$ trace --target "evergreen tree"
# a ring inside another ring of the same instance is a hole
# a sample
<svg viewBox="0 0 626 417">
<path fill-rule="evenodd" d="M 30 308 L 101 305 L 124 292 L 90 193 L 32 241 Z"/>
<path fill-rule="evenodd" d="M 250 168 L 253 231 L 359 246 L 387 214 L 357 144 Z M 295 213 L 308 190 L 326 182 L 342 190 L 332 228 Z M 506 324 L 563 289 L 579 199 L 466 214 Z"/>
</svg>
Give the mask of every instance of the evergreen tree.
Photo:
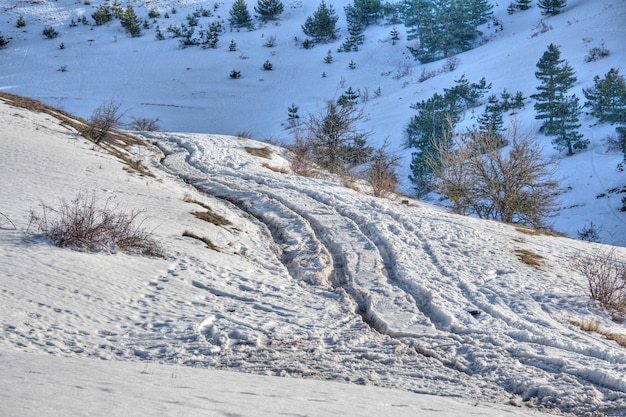
<svg viewBox="0 0 626 417">
<path fill-rule="evenodd" d="M 538 0 L 538 5 L 542 10 L 542 14 L 546 16 L 553 16 L 559 14 L 566 5 L 566 0 Z"/>
<path fill-rule="evenodd" d="M 289 127 L 293 127 L 297 126 L 300 118 L 300 116 L 298 112 L 299 111 L 299 107 L 294 103 L 292 103 L 292 105 L 288 107 L 287 112 L 288 110 L 288 115 Z"/>
<path fill-rule="evenodd" d="M 488 102 L 482 115 L 478 116 L 477 120 L 479 125 L 478 129 L 481 134 L 491 134 L 502 141 L 503 123 L 503 108 L 496 95 L 495 94 L 488 97 Z"/>
<path fill-rule="evenodd" d="M 332 5 L 327 6 L 324 0 L 322 0 L 318 8 L 313 15 L 308 17 L 302 27 L 304 33 L 315 41 L 321 43 L 333 41 L 337 38 L 337 30 L 336 26 L 338 19 L 338 17 Z"/>
<path fill-rule="evenodd" d="M 1 49 L 7 46 L 9 42 L 9 40 L 5 39 L 0 33 L 0 49 Z"/>
<path fill-rule="evenodd" d="M 404 6 L 405 24 L 410 27 L 408 39 L 418 39 L 417 45 L 408 47 L 414 57 L 423 63 L 430 62 L 469 50 L 473 47 L 479 34 L 476 27 L 487 22 L 493 13 L 493 7 L 485 0 L 406 0 Z"/>
<path fill-rule="evenodd" d="M 550 136 L 555 136 L 553 142 L 558 150 L 567 148 L 568 155 L 573 154 L 573 149 L 584 149 L 588 143 L 576 132 L 580 126 L 578 122 L 580 111 L 579 99 L 574 95 L 567 97 L 567 92 L 577 80 L 573 69 L 565 59 L 561 59 L 559 47 L 551 43 L 537 64 L 538 71 L 534 74 L 542 83 L 537 87 L 538 93 L 530 96 L 536 100 L 534 107 L 537 112 L 536 119 L 543 120 L 540 130 Z"/>
<path fill-rule="evenodd" d="M 354 0 L 353 5 L 346 6 L 353 9 L 353 15 L 356 20 L 364 27 L 374 23 L 383 16 L 383 6 L 381 0 Z"/>
<path fill-rule="evenodd" d="M 594 86 L 589 88 L 583 88 L 583 92 L 587 100 L 583 106 L 590 108 L 590 115 L 598 118 L 600 122 L 617 123 L 626 123 L 626 82 L 625 77 L 619 74 L 619 70 L 612 67 L 602 80 L 599 76 L 594 76 Z"/>
<path fill-rule="evenodd" d="M 342 172 L 348 166 L 355 166 L 368 160 L 373 150 L 367 143 L 367 139 L 371 134 L 356 127 L 357 123 L 363 118 L 363 114 L 353 106 L 339 106 L 333 101 L 328 101 L 326 111 L 318 117 L 311 115 L 306 122 L 307 133 L 309 141 L 313 148 L 313 156 L 316 162 L 332 173 Z"/>
<path fill-rule="evenodd" d="M 579 116 L 581 112 L 581 107 L 579 103 L 579 98 L 574 95 L 564 97 L 559 103 L 558 110 L 555 120 L 557 129 L 554 135 L 555 137 L 552 142 L 556 149 L 559 151 L 567 150 L 567 155 L 573 155 L 575 150 L 582 149 L 586 149 L 589 143 L 577 130 L 582 126 L 579 122 Z"/>
<path fill-rule="evenodd" d="M 120 14 L 120 20 L 121 24 L 127 31 L 132 37 L 137 37 L 141 36 L 141 25 L 140 20 L 137 16 L 132 6 L 128 5 L 126 9 Z"/>
<path fill-rule="evenodd" d="M 394 27 L 390 33 L 391 39 L 393 44 L 395 45 L 396 41 L 399 41 L 400 39 L 400 32 Z"/>
<path fill-rule="evenodd" d="M 344 8 L 346 16 L 348 31 L 349 36 L 339 49 L 345 52 L 358 51 L 358 46 L 364 44 L 364 24 L 361 18 L 359 17 L 357 9 L 353 6 L 348 5 Z"/>
<path fill-rule="evenodd" d="M 532 0 L 516 0 L 515 3 L 515 7 L 519 10 L 526 10 L 530 9 L 532 4 Z"/>
<path fill-rule="evenodd" d="M 324 62 L 328 64 L 332 63 L 333 61 L 333 59 L 332 54 L 330 49 L 329 49 L 325 58 L 324 57 Z"/>
<path fill-rule="evenodd" d="M 406 132 L 407 139 L 406 147 L 416 149 L 412 154 L 412 160 L 410 165 L 411 173 L 409 178 L 413 183 L 416 191 L 419 196 L 425 195 L 432 190 L 433 173 L 431 161 L 436 161 L 440 159 L 438 152 L 441 147 L 446 148 L 445 142 L 449 140 L 455 124 L 459 122 L 461 113 L 448 98 L 436 92 L 432 97 L 425 101 L 412 105 L 411 108 L 417 110 L 418 114 L 412 117 L 407 127 Z"/>
<path fill-rule="evenodd" d="M 344 107 L 349 106 L 355 106 L 358 102 L 359 97 L 360 99 L 360 94 L 357 92 L 350 86 L 339 98 L 337 101 L 337 104 Z"/>
<path fill-rule="evenodd" d="M 92 14 L 92 18 L 93 18 L 96 25 L 102 25 L 110 21 L 113 16 L 109 6 L 105 2 L 105 4 L 100 5 L 98 9 Z"/>
<path fill-rule="evenodd" d="M 277 20 L 284 10 L 284 6 L 282 2 L 277 0 L 258 0 L 258 4 L 254 8 L 257 15 L 260 20 L 265 23 L 272 20 Z"/>
<path fill-rule="evenodd" d="M 230 15 L 229 22 L 232 28 L 252 28 L 252 19 L 248 10 L 247 3 L 243 0 L 236 0 L 233 5 L 230 11 Z"/>
</svg>

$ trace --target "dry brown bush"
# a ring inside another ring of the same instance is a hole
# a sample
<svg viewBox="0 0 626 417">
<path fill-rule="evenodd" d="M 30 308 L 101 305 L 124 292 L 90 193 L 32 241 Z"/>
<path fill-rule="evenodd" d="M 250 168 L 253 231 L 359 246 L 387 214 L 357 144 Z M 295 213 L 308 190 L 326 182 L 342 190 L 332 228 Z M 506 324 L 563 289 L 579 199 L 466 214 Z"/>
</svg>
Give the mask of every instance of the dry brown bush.
<svg viewBox="0 0 626 417">
<path fill-rule="evenodd" d="M 58 247 L 64 247 L 91 252 L 103 250 L 113 252 L 120 250 L 124 252 L 137 253 L 148 256 L 164 257 L 164 253 L 160 245 L 153 237 L 151 233 L 141 228 L 143 221 L 139 219 L 140 212 L 136 211 L 127 212 L 116 207 L 110 207 L 110 199 L 102 206 L 98 205 L 95 194 L 89 195 L 81 192 L 71 202 L 61 198 L 58 208 L 54 208 L 42 202 L 42 213 L 31 212 L 31 224 L 35 224 L 40 232 Z"/>
<path fill-rule="evenodd" d="M 581 256 L 577 256 L 572 259 L 572 266 L 586 277 L 588 286 L 589 296 L 594 300 L 596 300 L 615 318 L 623 317 L 626 313 L 626 263 L 618 258 L 614 249 L 606 251 L 598 251 L 593 255 Z"/>
</svg>

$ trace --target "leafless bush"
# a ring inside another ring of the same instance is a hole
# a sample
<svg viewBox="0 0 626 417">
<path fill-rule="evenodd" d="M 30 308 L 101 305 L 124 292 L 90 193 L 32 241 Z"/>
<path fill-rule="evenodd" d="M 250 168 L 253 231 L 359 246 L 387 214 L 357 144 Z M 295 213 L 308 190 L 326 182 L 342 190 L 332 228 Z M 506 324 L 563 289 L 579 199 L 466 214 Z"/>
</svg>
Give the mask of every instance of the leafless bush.
<svg viewBox="0 0 626 417">
<path fill-rule="evenodd" d="M 302 137 L 297 131 L 295 135 L 294 143 L 287 146 L 287 149 L 292 151 L 291 168 L 295 174 L 307 177 L 313 177 L 315 172 L 314 164 L 312 161 L 312 146 L 307 139 Z"/>
<path fill-rule="evenodd" d="M 589 295 L 594 300 L 599 301 L 601 305 L 615 317 L 626 315 L 626 263 L 618 259 L 614 249 L 597 253 L 589 256 L 575 257 L 572 261 L 573 267 L 584 275 L 587 279 Z"/>
<path fill-rule="evenodd" d="M 94 111 L 91 116 L 87 127 L 84 134 L 87 138 L 98 144 L 108 136 L 112 129 L 120 127 L 123 114 L 120 110 L 121 105 L 122 104 L 111 99 L 107 102 L 100 104 Z"/>
<path fill-rule="evenodd" d="M 534 31 L 531 36 L 534 37 L 538 36 L 538 35 L 546 32 L 553 29 L 553 27 L 546 22 L 546 21 L 542 19 L 538 24 L 532 27 Z"/>
<path fill-rule="evenodd" d="M 151 132 L 160 130 L 159 121 L 159 117 L 155 118 L 139 117 L 140 118 L 131 117 L 132 121 L 128 126 L 130 130 L 141 131 L 149 131 Z"/>
<path fill-rule="evenodd" d="M 555 194 L 558 184 L 553 178 L 555 168 L 550 161 L 544 158 L 540 146 L 528 135 L 522 135 L 517 126 L 513 124 L 505 141 L 510 144 L 506 149 L 502 148 L 503 138 L 492 132 L 471 131 L 465 134 L 453 133 L 452 137 L 433 144 L 438 152 L 439 158 L 431 158 L 427 162 L 435 174 L 435 184 L 438 191 L 449 198 L 454 203 L 454 211 L 460 214 L 474 214 L 482 218 L 500 220 L 509 223 L 515 222 L 537 228 L 545 227 L 544 218 L 552 212 L 555 202 Z"/>
<path fill-rule="evenodd" d="M 460 66 L 461 62 L 460 58 L 457 56 L 452 56 L 447 59 L 441 69 L 441 71 L 445 73 L 447 72 L 451 72 L 458 68 Z"/>
<path fill-rule="evenodd" d="M 10 229 L 13 230 L 17 230 L 16 226 L 15 225 L 10 219 L 10 218 L 1 212 L 0 213 L 0 229 L 5 229 L 9 228 L 5 225 L 9 224 L 11 225 Z"/>
<path fill-rule="evenodd" d="M 438 71 L 432 70 L 427 71 L 425 67 L 423 67 L 419 79 L 418 77 L 418 82 L 423 82 L 438 75 Z"/>
<path fill-rule="evenodd" d="M 588 53 L 584 58 L 584 62 L 586 63 L 598 61 L 598 60 L 606 57 L 610 55 L 610 51 L 604 46 L 604 42 L 598 47 L 594 47 L 590 49 Z"/>
<path fill-rule="evenodd" d="M 365 177 L 371 188 L 372 194 L 377 197 L 386 197 L 395 191 L 399 183 L 399 178 L 396 171 L 400 164 L 402 157 L 394 154 L 389 151 L 389 142 L 386 140 L 380 148 L 374 150 L 370 163 L 365 173 Z"/>
<path fill-rule="evenodd" d="M 136 211 L 127 212 L 118 208 L 109 206 L 109 200 L 100 208 L 94 194 L 89 196 L 81 192 L 71 201 L 61 199 L 56 209 L 42 202 L 42 213 L 31 212 L 31 223 L 37 226 L 38 230 L 51 240 L 53 245 L 91 252 L 103 250 L 114 252 L 118 250 L 150 256 L 162 257 L 164 254 L 159 244 L 150 233 L 140 228 L 144 220 L 139 220 L 140 212 Z"/>
</svg>

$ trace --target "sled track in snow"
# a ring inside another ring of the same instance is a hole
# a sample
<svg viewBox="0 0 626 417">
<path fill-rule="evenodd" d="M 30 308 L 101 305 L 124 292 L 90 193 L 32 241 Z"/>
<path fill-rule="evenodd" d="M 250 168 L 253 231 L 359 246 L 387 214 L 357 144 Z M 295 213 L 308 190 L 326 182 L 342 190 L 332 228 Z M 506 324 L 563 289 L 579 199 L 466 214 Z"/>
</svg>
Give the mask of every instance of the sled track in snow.
<svg viewBox="0 0 626 417">
<path fill-rule="evenodd" d="M 498 386 L 509 392 L 516 392 L 519 386 L 537 379 L 599 391 L 626 404 L 626 399 L 618 381 L 612 381 L 602 374 L 584 373 L 584 368 L 569 367 L 551 359 L 544 349 L 559 349 L 574 363 L 578 356 L 596 360 L 586 352 L 552 341 L 533 338 L 533 326 L 537 325 L 536 318 L 528 323 L 527 318 L 510 311 L 504 314 L 490 303 L 497 295 L 491 287 L 478 287 L 449 267 L 450 256 L 476 256 L 453 241 L 443 245 L 447 236 L 439 236 L 435 246 L 430 243 L 432 232 L 441 233 L 441 225 L 429 232 L 427 221 L 419 222 L 395 211 L 386 213 L 385 207 L 367 199 L 359 199 L 360 207 L 353 206 L 353 201 L 342 201 L 337 195 L 276 178 L 273 174 L 238 173 L 223 167 L 208 169 L 193 158 L 193 149 L 186 149 L 185 161 L 193 169 L 186 173 L 178 173 L 184 180 L 203 192 L 227 200 L 267 229 L 279 250 L 280 258 L 293 279 L 342 291 L 347 294 L 356 314 L 375 331 L 413 347 L 420 355 L 433 358 L 445 367 L 471 376 L 480 376 L 482 389 Z M 479 307 L 485 315 L 506 322 L 508 342 L 504 343 L 478 331 L 450 325 L 456 320 L 440 309 L 440 303 L 457 299 L 459 294 L 469 304 L 460 307 L 459 316 L 473 321 L 465 308 Z M 407 333 L 394 330 L 393 315 L 378 304 L 377 294 L 389 296 L 395 297 L 392 309 L 411 309 L 416 323 L 433 331 L 422 333 Z M 565 411 L 574 406 L 552 396 L 549 388 L 543 392 L 528 388 L 522 399 L 538 398 L 540 404 Z M 510 363 L 511 375 L 494 374 L 489 371 L 489 358 Z M 406 262 L 423 264 L 424 277 L 407 277 Z M 427 286 L 429 277 L 436 277 L 443 292 L 435 302 Z M 394 229 L 385 231 L 375 221 L 375 215 Z M 593 410 L 593 395 L 588 406 L 577 405 L 578 410 Z M 509 271 L 493 270 L 493 280 Z M 401 252 L 408 247 L 413 248 L 408 255 Z M 604 411 L 610 412 L 613 407 L 607 406 Z M 409 260 L 402 256 L 416 257 Z"/>
</svg>

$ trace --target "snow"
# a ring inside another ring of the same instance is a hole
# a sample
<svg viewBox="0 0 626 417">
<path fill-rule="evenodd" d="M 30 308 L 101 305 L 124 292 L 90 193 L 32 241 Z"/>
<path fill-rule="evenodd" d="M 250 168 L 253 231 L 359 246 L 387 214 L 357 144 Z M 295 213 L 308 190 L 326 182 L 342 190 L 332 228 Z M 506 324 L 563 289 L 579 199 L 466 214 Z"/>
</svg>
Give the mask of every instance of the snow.
<svg viewBox="0 0 626 417">
<path fill-rule="evenodd" d="M 464 74 L 471 83 L 484 78 L 493 85 L 490 93 L 521 91 L 527 98 L 537 90 L 536 64 L 550 42 L 558 45 L 579 79 L 572 91 L 584 102 L 583 88 L 593 86 L 593 76 L 604 76 L 612 67 L 621 68 L 626 54 L 625 31 L 626 3 L 616 0 L 598 2 L 570 0 L 561 14 L 545 19 L 537 6 L 509 15 L 506 11 L 509 2 L 495 2 L 494 13 L 505 29 L 497 30 L 491 23 L 482 28 L 484 45 L 457 56 L 459 65 L 456 70 L 419 82 L 422 71 L 440 71 L 443 61 L 420 66 L 407 50 L 406 29 L 402 24 L 367 27 L 365 43 L 357 53 L 337 53 L 343 39 L 305 51 L 294 39 L 304 40 L 301 25 L 316 9 L 317 2 L 287 1 L 282 19 L 253 29 L 222 33 L 217 49 L 179 48 L 179 39 L 170 39 L 166 28 L 187 22 L 186 17 L 202 8 L 212 11 L 212 17 L 199 17 L 202 28 L 219 19 L 226 27 L 232 0 L 219 2 L 216 12 L 211 4 L 197 0 L 132 2 L 137 14 L 143 18 L 154 6 L 161 14 L 139 38 L 130 38 L 116 20 L 97 28 L 78 22 L 83 15 L 91 22 L 91 15 L 103 1 L 97 0 L 86 4 L 72 0 L 26 2 L 7 0 L 0 5 L 4 18 L 0 25 L 0 33 L 11 42 L 0 54 L 0 90 L 35 98 L 87 119 L 98 105 L 111 99 L 120 103 L 129 122 L 131 117 L 158 118 L 164 131 L 237 135 L 244 132 L 254 139 L 288 143 L 294 138 L 287 122 L 287 107 L 296 104 L 302 117 L 320 112 L 326 100 L 337 99 L 349 86 L 370 98 L 362 104 L 366 116 L 362 128 L 373 133 L 372 142 L 379 145 L 387 138 L 404 159 L 400 174 L 404 191 L 411 192 L 409 179 L 410 150 L 403 149 L 405 127 L 415 112 L 409 106 L 449 87 Z M 562 191 L 554 227 L 572 238 L 593 222 L 603 243 L 626 246 L 626 222 L 621 211 L 623 193 L 612 191 L 623 186 L 624 178 L 615 168 L 623 157 L 619 150 L 608 150 L 604 140 L 614 132 L 614 126 L 597 124 L 595 119 L 583 116 L 581 131 L 591 142 L 588 149 L 568 159 L 554 150 L 547 136 L 539 134 L 532 100 L 527 99 L 525 108 L 512 118 L 544 144 L 545 155 L 560 160 L 558 175 Z M 583 61 L 591 48 L 603 45 L 611 55 L 589 64 Z M 474 124 L 481 107 L 468 111 L 461 128 Z M 61 36 L 52 40 L 44 38 L 42 29 L 52 24 Z M 401 40 L 394 44 L 389 33 L 395 27 L 401 34 Z M 347 0 L 332 2 L 340 16 Z M 228 75 L 234 68 L 242 73 L 242 79 L 232 80 Z M 157 25 L 167 39 L 158 42 L 155 37 Z M 276 37 L 274 48 L 263 47 L 269 37 Z M 22 15 L 27 25 L 17 29 L 15 22 Z M 261 67 L 269 59 L 275 70 L 266 71 Z M 333 56 L 332 64 L 323 63 L 329 49 Z M 231 39 L 237 43 L 237 52 L 228 51 Z M 339 20 L 342 38 L 345 34 L 345 18 Z M 352 60 L 358 65 L 354 70 L 347 68 Z M 541 33 L 542 24 L 553 29 Z M 79 24 L 70 28 L 71 19 Z M 382 95 L 373 94 L 379 87 Z"/>
<path fill-rule="evenodd" d="M 167 132 L 141 133 L 147 144 L 132 148 L 132 155 L 150 169 L 153 176 L 142 176 L 50 114 L 26 111 L 0 98 L 0 283 L 0 409 L 3 415 L 278 415 L 376 414 L 381 415 L 530 415 L 542 410 L 554 413 L 626 415 L 626 351 L 617 343 L 569 324 L 570 320 L 595 321 L 612 333 L 625 334 L 624 323 L 615 322 L 587 296 L 585 278 L 571 267 L 572 259 L 613 248 L 622 260 L 626 249 L 531 233 L 510 225 L 458 216 L 423 201 L 373 198 L 330 181 L 294 176 L 283 148 L 229 135 L 248 128 L 261 138 L 288 135 L 280 125 L 292 101 L 314 113 L 324 99 L 338 95 L 340 78 L 355 73 L 354 86 L 382 87 L 384 95 L 366 104 L 371 124 L 400 143 L 402 127 L 411 115 L 408 105 L 448 85 L 465 70 L 470 81 L 486 75 L 477 63 L 490 63 L 488 80 L 529 94 L 535 86 L 532 69 L 548 41 L 559 42 L 578 73 L 582 89 L 595 74 L 604 74 L 623 57 L 622 2 L 608 1 L 593 9 L 589 2 L 571 1 L 565 13 L 550 20 L 555 29 L 532 38 L 529 22 L 539 18 L 537 9 L 510 16 L 500 13 L 506 29 L 480 48 L 462 55 L 462 68 L 428 83 L 416 83 L 420 67 L 411 61 L 412 74 L 404 79 L 378 75 L 403 63 L 404 46 L 377 42 L 390 28 L 371 29 L 370 46 L 355 54 L 336 54 L 331 68 L 322 62 L 328 48 L 300 51 L 279 34 L 274 72 L 263 74 L 265 82 L 252 75 L 233 81 L 226 77 L 232 63 L 259 61 L 260 31 L 232 33 L 250 59 L 233 61 L 224 35 L 220 51 L 178 50 L 174 42 L 127 38 L 117 26 L 68 28 L 61 24 L 76 13 L 92 13 L 85 4 L 66 1 L 33 3 L 13 2 L 2 4 L 10 22 L 23 13 L 28 23 L 24 32 L 2 26 L 0 33 L 14 37 L 0 56 L 0 89 L 47 101 L 86 118 L 103 97 L 119 97 L 137 116 L 155 108 Z M 163 245 L 167 258 L 150 258 L 121 253 L 85 253 L 54 247 L 35 231 L 29 213 L 81 193 L 94 193 L 100 202 L 143 212 L 143 224 Z M 624 222 L 618 195 L 597 199 L 595 195 L 624 183 L 614 169 L 622 155 L 606 151 L 601 143 L 611 126 L 587 128 L 593 148 L 561 162 L 564 192 L 556 228 L 572 234 L 589 220 L 602 225 L 606 242 L 624 245 Z M 530 45 L 515 55 L 528 70 L 526 76 L 500 70 L 493 54 L 512 53 L 503 46 L 522 39 Z M 583 67 L 580 36 L 603 39 L 612 56 Z M 297 23 L 315 8 L 309 3 L 291 3 L 278 29 L 296 31 Z M 49 39 L 33 40 L 54 17 L 60 30 L 79 33 L 60 37 L 67 48 L 53 51 Z M 222 227 L 196 218 L 190 213 L 208 207 L 232 223 Z M 517 253 L 524 250 L 540 256 L 538 268 L 523 263 Z M 185 230 L 209 239 L 219 250 L 210 250 L 201 241 L 183 236 Z M 252 156 L 245 148 L 271 148 L 271 159 Z M 177 4 L 180 19 L 199 5 L 190 1 Z M 67 73 L 56 72 L 70 50 L 74 57 Z M 353 73 L 343 69 L 352 58 L 361 63 Z M 320 62 L 301 68 L 314 52 L 320 54 Z M 312 74 L 329 74 L 313 84 Z M 148 77 L 136 68 L 155 69 Z"/>
</svg>

